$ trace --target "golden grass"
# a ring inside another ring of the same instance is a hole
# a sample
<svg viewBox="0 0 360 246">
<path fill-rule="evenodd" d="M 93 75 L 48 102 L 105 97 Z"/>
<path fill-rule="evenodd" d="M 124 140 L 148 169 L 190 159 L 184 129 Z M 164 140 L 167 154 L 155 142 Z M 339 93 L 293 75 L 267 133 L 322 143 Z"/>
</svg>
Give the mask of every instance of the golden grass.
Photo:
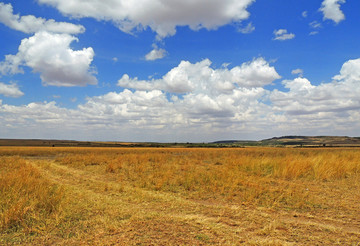
<svg viewBox="0 0 360 246">
<path fill-rule="evenodd" d="M 260 148 L 250 148 L 248 149 L 130 149 L 108 151 L 103 150 L 84 153 L 70 154 L 57 158 L 57 162 L 77 168 L 95 165 L 109 173 L 114 173 L 122 182 L 135 187 L 177 193 L 196 199 L 225 199 L 238 202 L 248 202 L 258 205 L 270 206 L 277 205 L 289 206 L 293 208 L 301 208 L 311 206 L 306 190 L 298 189 L 297 182 L 288 182 L 286 181 L 313 180 L 323 181 L 341 179 L 353 176 L 358 176 L 360 172 L 359 154 L 357 150 L 332 150 L 324 149 L 314 150 Z"/>
<path fill-rule="evenodd" d="M 28 233 L 36 232 L 38 228 L 46 226 L 46 218 L 56 218 L 61 211 L 61 206 L 64 195 L 63 189 L 57 185 L 53 184 L 46 179 L 42 177 L 38 169 L 19 157 L 2 157 L 0 160 L 0 210 L 0 229 L 5 232 L 18 231 L 22 230 Z"/>
<path fill-rule="evenodd" d="M 278 148 L 208 149 L 157 148 L 91 148 L 1 147 L 0 152 L 0 198 L 0 216 L 1 220 L 0 243 L 22 243 L 75 245 L 79 244 L 160 245 L 202 245 L 206 244 L 227 245 L 282 245 L 343 244 L 355 245 L 360 242 L 360 208 L 358 204 L 360 197 L 360 151 L 356 149 L 300 149 Z"/>
</svg>

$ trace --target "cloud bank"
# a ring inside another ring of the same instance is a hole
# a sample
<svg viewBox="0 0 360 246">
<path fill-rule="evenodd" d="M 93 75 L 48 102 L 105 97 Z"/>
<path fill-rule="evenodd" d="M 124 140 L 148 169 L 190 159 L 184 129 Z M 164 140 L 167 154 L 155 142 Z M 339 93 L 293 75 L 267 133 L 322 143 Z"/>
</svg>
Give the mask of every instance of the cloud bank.
<svg viewBox="0 0 360 246">
<path fill-rule="evenodd" d="M 271 67 L 267 61 L 262 58 L 257 58 L 250 62 L 243 63 L 241 66 L 237 66 L 231 69 L 224 68 L 216 69 L 211 68 L 211 61 L 207 59 L 197 63 L 193 64 L 187 61 L 181 61 L 179 65 L 170 71 L 160 79 L 153 79 L 149 81 L 139 80 L 137 78 L 131 79 L 126 73 L 118 82 L 118 86 L 139 90 L 147 90 L 156 89 L 178 94 L 189 93 L 197 91 L 199 92 L 203 92 L 211 90 L 211 94 L 226 93 L 224 94 L 231 93 L 235 88 L 240 87 L 251 88 L 264 86 L 271 83 L 273 81 L 280 78 L 274 67 Z"/>
<path fill-rule="evenodd" d="M 208 141 L 227 138 L 252 138 L 254 133 L 258 139 L 278 135 L 295 134 L 301 135 L 326 134 L 356 135 L 360 126 L 360 86 L 360 59 L 350 60 L 344 63 L 338 75 L 333 76 L 333 81 L 316 85 L 303 77 L 280 81 L 285 86 L 285 91 L 266 89 L 266 85 L 277 82 L 280 77 L 275 68 L 262 57 L 231 68 L 212 68 L 210 60 L 206 59 L 196 63 L 183 61 L 158 80 L 144 80 L 132 79 L 126 74 L 119 81 L 119 85 L 127 88 L 88 98 L 75 109 L 65 109 L 54 102 L 32 103 L 21 106 L 13 106 L 0 103 L 0 122 L 3 126 L 1 134 L 6 137 L 14 137 L 18 134 L 24 137 L 53 137 L 84 139 L 93 139 L 133 141 Z M 62 130 L 60 136 L 51 135 L 60 126 Z M 27 131 L 22 130 L 26 125 Z"/>
</svg>

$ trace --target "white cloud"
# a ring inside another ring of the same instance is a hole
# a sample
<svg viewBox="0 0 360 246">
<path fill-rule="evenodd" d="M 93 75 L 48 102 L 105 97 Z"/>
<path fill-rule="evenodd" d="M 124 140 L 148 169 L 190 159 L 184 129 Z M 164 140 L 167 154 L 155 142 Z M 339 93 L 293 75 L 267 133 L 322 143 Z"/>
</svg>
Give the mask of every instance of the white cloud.
<svg viewBox="0 0 360 246">
<path fill-rule="evenodd" d="M 15 97 L 15 98 L 23 96 L 24 94 L 15 83 L 7 84 L 0 82 L 0 94 L 5 96 L 8 97 Z"/>
<path fill-rule="evenodd" d="M 151 61 L 164 58 L 165 57 L 167 53 L 166 50 L 162 49 L 163 48 L 154 47 L 154 49 L 148 53 L 145 57 L 146 60 Z"/>
<path fill-rule="evenodd" d="M 0 3 L 0 22 L 13 29 L 26 33 L 35 33 L 41 31 L 45 31 L 57 33 L 61 33 L 76 34 L 83 33 L 86 29 L 81 25 L 75 25 L 70 23 L 62 22 L 57 22 L 53 19 L 47 20 L 30 15 L 20 17 L 18 14 L 14 15 L 13 12 L 13 8 L 11 4 Z"/>
<path fill-rule="evenodd" d="M 252 23 L 251 21 L 247 26 L 239 28 L 238 31 L 244 34 L 248 34 L 254 31 L 255 29 L 255 28 Z"/>
<path fill-rule="evenodd" d="M 289 88 L 292 92 L 294 91 L 299 92 L 304 91 L 308 91 L 316 87 L 312 85 L 311 85 L 310 81 L 305 78 L 297 78 L 293 80 L 284 80 L 283 83 L 285 87 L 285 88 Z"/>
<path fill-rule="evenodd" d="M 295 69 L 290 72 L 295 75 L 300 75 L 298 76 L 302 77 L 304 72 L 302 69 L 298 68 L 299 69 Z"/>
<path fill-rule="evenodd" d="M 360 59 L 353 59 L 355 60 L 350 60 L 343 64 L 343 65 L 340 71 L 340 74 L 333 77 L 333 79 L 340 81 L 345 81 L 349 83 L 359 83 L 360 81 Z"/>
<path fill-rule="evenodd" d="M 291 33 L 287 33 L 289 32 L 285 29 L 277 29 L 279 30 L 274 30 L 274 32 L 273 32 L 275 36 L 273 39 L 274 40 L 281 40 L 279 41 L 289 40 L 295 38 L 295 34 Z"/>
<path fill-rule="evenodd" d="M 143 0 L 140 2 L 136 1 L 122 0 L 113 1 L 93 0 L 84 1 L 80 0 L 38 0 L 39 3 L 50 5 L 57 8 L 63 14 L 77 18 L 90 17 L 100 20 L 112 21 L 116 25 L 124 32 L 131 32 L 135 29 L 141 30 L 150 27 L 160 38 L 175 35 L 177 26 L 188 26 L 193 30 L 197 30 L 204 28 L 209 30 L 216 29 L 221 26 L 234 22 L 239 22 L 249 17 L 249 13 L 246 9 L 256 0 L 222 0 L 224 1 L 212 0 L 184 1 L 172 0 L 162 1 L 164 0 Z"/>
<path fill-rule="evenodd" d="M 21 57 L 20 56 L 10 55 L 6 55 L 5 57 L 5 61 L 1 61 L 0 64 L 0 74 L 11 74 L 24 73 L 23 69 L 20 66 L 22 63 L 23 62 Z"/>
<path fill-rule="evenodd" d="M 360 101 L 359 97 L 360 89 L 359 85 L 360 81 L 360 59 L 350 60 L 344 63 L 339 75 L 334 76 L 334 81 L 330 83 L 323 83 L 317 86 L 312 85 L 306 78 L 297 78 L 293 80 L 286 80 L 283 82 L 285 87 L 291 90 L 288 92 L 282 92 L 275 90 L 271 95 L 271 100 L 277 110 L 291 114 L 300 115 L 313 115 L 316 119 L 321 114 L 332 114 L 335 118 L 334 114 L 349 114 L 351 111 L 360 109 Z"/>
<path fill-rule="evenodd" d="M 318 34 L 319 32 L 318 30 L 322 28 L 322 24 L 317 21 L 312 21 L 314 22 L 309 23 L 310 28 L 314 30 L 309 33 L 310 36 Z"/>
<path fill-rule="evenodd" d="M 0 101 L 0 130 L 3 137 L 56 138 L 117 140 L 128 141 L 210 141 L 216 139 L 239 138 L 237 139 L 271 137 L 275 135 L 300 134 L 305 135 L 329 134 L 340 135 L 357 135 L 360 124 L 360 86 L 360 59 L 345 61 L 338 75 L 334 76 L 334 81 L 317 85 L 306 78 L 299 77 L 291 80 L 283 80 L 283 91 L 262 88 L 269 82 L 256 83 L 257 86 L 246 86 L 253 83 L 238 83 L 238 75 L 229 68 L 224 67 L 217 69 L 211 68 L 209 59 L 196 63 L 182 62 L 158 80 L 140 81 L 131 80 L 127 75 L 123 77 L 133 90 L 125 90 L 87 98 L 85 102 L 74 109 L 67 109 L 59 106 L 54 102 L 35 103 L 19 106 L 8 105 Z M 270 67 L 262 57 L 235 67 L 243 71 L 260 69 L 261 73 L 267 74 Z M 181 85 L 189 87 L 180 91 Z M 258 64 L 263 64 L 264 70 Z"/>
<path fill-rule="evenodd" d="M 116 85 L 126 88 L 131 88 L 137 90 L 144 90 L 159 89 L 159 84 L 154 81 L 151 84 L 149 81 L 143 80 L 138 80 L 137 76 L 133 79 L 130 78 L 128 74 L 124 74 L 118 81 L 118 84 Z"/>
<path fill-rule="evenodd" d="M 21 66 L 27 66 L 33 69 L 34 72 L 38 72 L 44 85 L 65 86 L 84 86 L 87 84 L 97 84 L 97 79 L 93 76 L 94 72 L 90 65 L 94 56 L 94 52 L 91 47 L 76 51 L 71 49 L 70 46 L 71 42 L 78 41 L 76 37 L 66 34 L 54 34 L 46 32 L 39 32 L 27 39 L 23 39 L 16 55 L 7 55 L 4 61 L 0 63 L 0 72 L 4 73 L 17 73 L 22 72 Z"/>
<path fill-rule="evenodd" d="M 340 9 L 340 4 L 343 4 L 347 1 L 343 0 L 324 0 L 322 3 L 320 10 L 321 11 L 322 11 L 324 16 L 323 18 L 324 20 L 328 19 L 332 20 L 336 23 L 338 23 L 343 20 L 345 19 L 345 15 L 343 13 Z"/>
<path fill-rule="evenodd" d="M 239 86 L 248 87 L 258 87 L 263 86 L 269 84 L 275 80 L 282 78 L 276 71 L 274 67 L 270 67 L 269 63 L 262 58 L 257 58 L 250 62 L 244 63 L 239 67 L 235 67 L 230 70 L 234 79 Z"/>
<path fill-rule="evenodd" d="M 314 29 L 317 29 L 322 28 L 322 24 L 316 21 L 312 21 L 314 22 L 309 23 L 309 26 Z"/>
<path fill-rule="evenodd" d="M 187 61 L 183 61 L 176 67 L 171 70 L 160 79 L 145 80 L 131 79 L 126 73 L 118 82 L 118 86 L 140 90 L 145 90 L 158 89 L 173 93 L 188 93 L 196 91 L 202 92 L 211 90 L 213 94 L 226 93 L 231 93 L 237 87 L 244 87 L 249 88 L 256 87 L 260 87 L 271 83 L 275 80 L 281 78 L 274 68 L 267 61 L 262 58 L 257 58 L 250 62 L 243 63 L 241 66 L 237 66 L 231 69 L 226 68 L 216 69 L 211 68 L 211 61 L 207 59 L 197 63 L 193 64 Z"/>
<path fill-rule="evenodd" d="M 307 18 L 308 14 L 308 12 L 307 11 L 303 11 L 302 13 L 302 17 L 305 18 Z"/>
</svg>

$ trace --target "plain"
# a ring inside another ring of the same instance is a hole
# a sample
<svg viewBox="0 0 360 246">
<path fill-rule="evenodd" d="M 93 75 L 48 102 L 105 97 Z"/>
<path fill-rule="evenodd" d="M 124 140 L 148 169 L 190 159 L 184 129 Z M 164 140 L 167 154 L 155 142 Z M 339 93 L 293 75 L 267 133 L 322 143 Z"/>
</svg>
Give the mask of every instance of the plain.
<svg viewBox="0 0 360 246">
<path fill-rule="evenodd" d="M 98 148 L 64 147 L 0 147 L 0 244 L 87 245 L 248 245 L 360 245 L 360 151 L 356 148 L 269 148 L 263 147 L 210 149 L 206 148 Z"/>
</svg>

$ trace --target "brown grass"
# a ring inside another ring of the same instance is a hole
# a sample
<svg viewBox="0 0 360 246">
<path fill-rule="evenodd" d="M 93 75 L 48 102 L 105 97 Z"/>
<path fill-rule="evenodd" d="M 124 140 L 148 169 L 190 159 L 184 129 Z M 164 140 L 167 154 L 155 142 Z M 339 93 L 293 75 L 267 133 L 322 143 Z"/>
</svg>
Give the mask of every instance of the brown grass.
<svg viewBox="0 0 360 246">
<path fill-rule="evenodd" d="M 21 148 L 1 147 L 0 152 L 0 195 L 5 198 L 0 201 L 1 234 L 0 243 L 74 244 L 167 245 L 235 245 L 239 244 L 254 245 L 333 245 L 340 244 L 357 245 L 360 241 L 360 191 L 360 151 L 356 149 L 299 149 L 277 148 L 209 149 L 159 149 L 59 148 Z"/>
</svg>

